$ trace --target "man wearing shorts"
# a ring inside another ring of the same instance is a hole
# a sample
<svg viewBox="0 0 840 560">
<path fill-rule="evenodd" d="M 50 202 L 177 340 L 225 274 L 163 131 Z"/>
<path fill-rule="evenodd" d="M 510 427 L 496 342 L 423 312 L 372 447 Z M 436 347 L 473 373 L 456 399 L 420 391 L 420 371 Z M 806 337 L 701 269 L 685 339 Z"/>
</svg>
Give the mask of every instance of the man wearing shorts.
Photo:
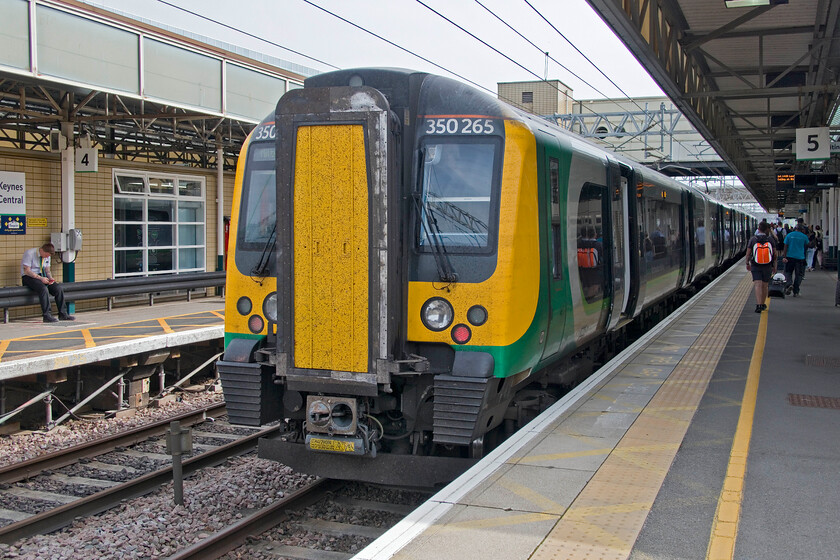
<svg viewBox="0 0 840 560">
<path fill-rule="evenodd" d="M 750 239 L 748 247 L 746 269 L 751 272 L 754 284 L 754 290 L 756 301 L 755 313 L 760 313 L 767 308 L 766 301 L 768 296 L 769 282 L 776 270 L 775 247 L 772 239 L 769 235 L 769 223 L 761 222 L 758 227 L 758 233 Z"/>
</svg>

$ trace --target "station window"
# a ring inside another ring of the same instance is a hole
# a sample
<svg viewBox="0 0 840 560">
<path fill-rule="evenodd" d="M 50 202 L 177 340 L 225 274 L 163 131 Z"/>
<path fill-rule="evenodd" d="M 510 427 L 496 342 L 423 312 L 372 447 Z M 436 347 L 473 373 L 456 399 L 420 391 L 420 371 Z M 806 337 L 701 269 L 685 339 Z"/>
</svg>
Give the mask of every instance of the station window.
<svg viewBox="0 0 840 560">
<path fill-rule="evenodd" d="M 114 277 L 140 276 L 205 271 L 206 265 L 204 179 L 157 173 L 133 172 L 116 170 L 114 174 Z"/>
</svg>

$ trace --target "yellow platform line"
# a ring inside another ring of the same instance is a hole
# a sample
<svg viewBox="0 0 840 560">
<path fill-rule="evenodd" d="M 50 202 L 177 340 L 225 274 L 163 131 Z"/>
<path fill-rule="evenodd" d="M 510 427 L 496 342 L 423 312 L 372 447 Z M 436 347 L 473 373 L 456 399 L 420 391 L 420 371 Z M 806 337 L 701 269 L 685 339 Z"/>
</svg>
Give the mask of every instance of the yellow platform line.
<svg viewBox="0 0 840 560">
<path fill-rule="evenodd" d="M 91 334 L 90 329 L 83 329 L 82 334 L 84 338 L 86 348 L 91 348 L 97 346 Z"/>
<path fill-rule="evenodd" d="M 2 359 L 5 353 L 8 348 L 11 341 L 9 340 L 3 340 L 1 341 L 0 342 L 0 361 L 2 361 Z"/>
<path fill-rule="evenodd" d="M 709 323 L 618 444 L 530 558 L 536 560 L 598 558 L 624 560 L 628 557 L 676 454 L 746 301 L 752 291 L 752 279 L 746 275 Z"/>
<path fill-rule="evenodd" d="M 174 332 L 172 328 L 168 325 L 165 318 L 160 318 L 159 317 L 158 322 L 163 329 L 166 334 L 172 333 Z"/>
<path fill-rule="evenodd" d="M 732 445 L 726 474 L 715 512 L 706 558 L 710 560 L 728 560 L 733 558 L 739 523 L 747 461 L 755 412 L 761 367 L 766 340 L 768 317 L 768 313 L 762 313 L 760 320 L 758 334 L 754 346 L 739 417 Z"/>
</svg>

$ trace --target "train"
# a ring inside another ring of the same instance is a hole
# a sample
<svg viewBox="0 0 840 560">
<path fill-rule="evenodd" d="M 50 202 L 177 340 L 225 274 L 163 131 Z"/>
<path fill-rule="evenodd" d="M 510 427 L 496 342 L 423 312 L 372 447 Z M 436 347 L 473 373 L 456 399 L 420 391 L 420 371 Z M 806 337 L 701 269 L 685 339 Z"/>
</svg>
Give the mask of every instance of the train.
<svg viewBox="0 0 840 560">
<path fill-rule="evenodd" d="M 601 364 L 744 254 L 756 219 L 631 160 L 606 151 L 544 119 L 531 115 L 462 82 L 430 73 L 388 68 L 359 68 L 314 75 L 279 99 L 275 113 L 256 126 L 241 150 L 236 174 L 227 269 L 224 354 L 217 364 L 231 422 L 248 425 L 284 422 L 283 436 L 260 440 L 259 454 L 318 476 L 433 487 L 451 480 Z"/>
</svg>

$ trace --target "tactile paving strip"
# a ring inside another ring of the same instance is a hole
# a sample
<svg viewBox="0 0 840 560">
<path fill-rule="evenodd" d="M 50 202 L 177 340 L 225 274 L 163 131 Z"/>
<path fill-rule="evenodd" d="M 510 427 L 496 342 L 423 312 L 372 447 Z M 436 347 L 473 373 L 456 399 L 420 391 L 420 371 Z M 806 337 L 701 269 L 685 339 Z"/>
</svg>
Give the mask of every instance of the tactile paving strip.
<svg viewBox="0 0 840 560">
<path fill-rule="evenodd" d="M 715 317 L 711 320 L 639 417 L 533 555 L 531 560 L 589 559 L 627 559 L 680 445 L 747 299 L 753 288 L 751 279 L 745 275 Z"/>
<path fill-rule="evenodd" d="M 792 394 L 788 394 L 788 403 L 794 406 L 819 408 L 834 409 L 840 409 L 840 398 L 820 396 L 816 395 Z"/>
</svg>

